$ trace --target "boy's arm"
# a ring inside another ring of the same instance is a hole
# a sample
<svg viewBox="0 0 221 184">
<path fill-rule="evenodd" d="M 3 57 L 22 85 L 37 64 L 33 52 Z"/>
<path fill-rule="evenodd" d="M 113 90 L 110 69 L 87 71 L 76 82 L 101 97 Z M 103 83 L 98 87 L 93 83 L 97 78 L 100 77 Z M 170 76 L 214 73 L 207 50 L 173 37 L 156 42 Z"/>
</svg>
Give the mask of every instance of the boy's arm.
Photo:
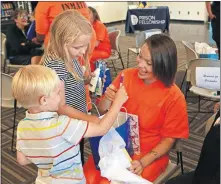
<svg viewBox="0 0 221 184">
<path fill-rule="evenodd" d="M 121 87 L 118 91 L 116 95 L 116 97 L 108 112 L 105 115 L 100 121 L 100 122 L 96 124 L 94 123 L 89 122 L 88 128 L 84 136 L 85 137 L 91 137 L 100 136 L 106 134 L 111 127 L 114 123 L 117 117 L 122 105 L 125 103 L 128 98 L 127 94 L 124 87 Z"/>
<path fill-rule="evenodd" d="M 97 123 L 101 120 L 98 117 L 89 115 L 78 110 L 71 107 L 67 105 L 65 101 L 65 96 L 64 83 L 62 80 L 60 87 L 60 93 L 61 101 L 59 105 L 58 114 L 66 115 L 67 116 L 74 119 L 78 119 L 90 122 Z"/>
<path fill-rule="evenodd" d="M 33 162 L 29 161 L 23 153 L 19 151 L 17 151 L 17 160 L 20 165 L 24 166 L 32 163 Z"/>
</svg>

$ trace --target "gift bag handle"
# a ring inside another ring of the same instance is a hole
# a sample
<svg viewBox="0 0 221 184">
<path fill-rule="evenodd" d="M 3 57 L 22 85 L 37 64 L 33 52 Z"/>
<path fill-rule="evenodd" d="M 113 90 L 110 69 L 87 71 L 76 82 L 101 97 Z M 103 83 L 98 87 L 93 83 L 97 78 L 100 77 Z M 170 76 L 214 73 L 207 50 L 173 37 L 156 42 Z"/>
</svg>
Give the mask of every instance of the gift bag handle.
<svg viewBox="0 0 221 184">
<path fill-rule="evenodd" d="M 86 105 L 89 106 L 87 105 L 92 104 L 95 108 L 97 112 L 97 113 L 99 116 L 100 117 L 101 116 L 95 103 L 91 102 L 90 102 Z M 125 117 L 126 121 L 128 119 L 128 115 L 127 110 L 125 107 L 121 107 L 121 109 L 124 109 L 126 114 L 126 119 Z M 116 121 L 117 119 L 118 127 L 120 126 L 119 123 L 119 118 L 118 120 L 119 115 L 118 114 Z M 87 110 L 87 112 L 88 112 L 88 111 Z"/>
<path fill-rule="evenodd" d="M 128 115 L 127 110 L 125 107 L 121 107 L 121 109 L 124 109 L 126 114 L 126 119 L 125 117 L 126 121 L 128 119 Z M 118 114 L 117 118 L 118 128 L 120 126 L 118 117 L 120 116 Z"/>
<path fill-rule="evenodd" d="M 91 102 L 87 103 L 87 107 L 89 104 L 92 104 L 95 108 L 99 117 L 101 116 L 95 103 Z M 87 112 L 88 114 L 88 109 Z"/>
</svg>

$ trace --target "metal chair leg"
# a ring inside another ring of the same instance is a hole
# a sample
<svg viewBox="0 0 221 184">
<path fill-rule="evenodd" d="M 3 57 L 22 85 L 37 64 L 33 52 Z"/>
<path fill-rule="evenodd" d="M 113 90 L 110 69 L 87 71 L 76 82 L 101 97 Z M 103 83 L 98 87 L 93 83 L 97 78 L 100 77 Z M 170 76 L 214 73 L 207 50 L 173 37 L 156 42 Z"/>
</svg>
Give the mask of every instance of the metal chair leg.
<svg viewBox="0 0 221 184">
<path fill-rule="evenodd" d="M 123 69 L 125 69 L 124 65 L 120 52 L 118 52 L 119 57 L 122 65 Z"/>
<path fill-rule="evenodd" d="M 184 174 L 183 160 L 182 157 L 182 152 L 179 152 L 180 157 L 179 155 L 180 158 L 181 168 L 181 173 Z"/>
<path fill-rule="evenodd" d="M 188 70 L 186 70 L 182 81 L 180 89 L 182 90 L 183 85 L 186 77 L 187 71 Z"/>
<path fill-rule="evenodd" d="M 129 52 L 130 50 L 128 48 L 127 57 L 127 69 L 129 66 Z"/>
<path fill-rule="evenodd" d="M 111 61 L 113 65 L 113 67 L 115 71 L 115 73 L 117 73 L 113 60 L 111 60 Z"/>
<path fill-rule="evenodd" d="M 176 154 L 177 152 L 177 165 L 179 165 L 180 161 L 179 152 L 177 150 Z"/>
<path fill-rule="evenodd" d="M 200 112 L 200 101 L 201 99 L 199 94 L 198 99 L 198 112 Z"/>
<path fill-rule="evenodd" d="M 16 124 L 16 116 L 17 104 L 17 100 L 14 100 L 14 116 L 13 129 L 12 138 L 11 151 L 13 152 L 17 151 L 13 149 L 14 143 L 15 130 Z"/>
</svg>

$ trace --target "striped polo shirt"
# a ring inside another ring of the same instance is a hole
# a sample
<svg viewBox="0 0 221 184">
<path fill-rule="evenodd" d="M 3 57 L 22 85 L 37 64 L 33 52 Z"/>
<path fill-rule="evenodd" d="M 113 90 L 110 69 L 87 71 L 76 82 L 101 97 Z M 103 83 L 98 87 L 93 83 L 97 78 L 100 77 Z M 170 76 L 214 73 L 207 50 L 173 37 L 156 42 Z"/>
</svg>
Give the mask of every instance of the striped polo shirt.
<svg viewBox="0 0 221 184">
<path fill-rule="evenodd" d="M 36 184 L 40 183 L 55 184 L 85 184 L 86 182 L 83 171 L 82 166 L 80 154 L 79 143 L 83 137 L 88 127 L 88 123 L 84 121 L 80 120 L 72 119 L 64 115 L 60 116 L 55 112 L 43 112 L 35 114 L 31 114 L 26 111 L 26 117 L 19 122 L 17 130 L 17 143 L 16 147 L 18 151 L 22 152 L 26 157 L 38 167 L 38 175 L 36 180 Z"/>
<path fill-rule="evenodd" d="M 65 92 L 66 104 L 76 109 L 86 113 L 87 112 L 86 99 L 86 95 L 84 81 L 82 80 L 76 80 L 73 75 L 69 72 L 67 70 L 63 61 L 56 59 L 58 60 L 56 60 L 49 56 L 46 56 L 44 61 L 43 65 L 55 70 L 58 75 L 60 79 L 60 80 L 64 81 L 65 87 Z M 73 63 L 74 69 L 78 75 L 79 77 L 83 79 L 83 75 L 82 68 L 80 64 L 77 60 L 73 60 Z"/>
</svg>

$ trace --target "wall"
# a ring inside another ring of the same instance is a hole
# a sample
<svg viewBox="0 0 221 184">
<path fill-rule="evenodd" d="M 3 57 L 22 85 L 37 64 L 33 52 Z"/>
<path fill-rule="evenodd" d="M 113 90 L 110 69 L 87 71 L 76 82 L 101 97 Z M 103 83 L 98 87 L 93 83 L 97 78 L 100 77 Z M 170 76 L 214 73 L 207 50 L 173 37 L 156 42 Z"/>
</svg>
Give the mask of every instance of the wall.
<svg viewBox="0 0 221 184">
<path fill-rule="evenodd" d="M 202 21 L 207 22 L 208 17 L 207 14 L 205 3 L 206 2 L 150 2 L 150 6 L 168 6 L 170 11 L 170 19 L 173 20 L 187 20 Z"/>
<path fill-rule="evenodd" d="M 126 16 L 128 7 L 128 2 L 87 2 L 88 6 L 92 6 L 93 7 L 97 10 L 102 22 L 105 23 L 115 22 L 117 21 L 126 20 Z"/>
</svg>

